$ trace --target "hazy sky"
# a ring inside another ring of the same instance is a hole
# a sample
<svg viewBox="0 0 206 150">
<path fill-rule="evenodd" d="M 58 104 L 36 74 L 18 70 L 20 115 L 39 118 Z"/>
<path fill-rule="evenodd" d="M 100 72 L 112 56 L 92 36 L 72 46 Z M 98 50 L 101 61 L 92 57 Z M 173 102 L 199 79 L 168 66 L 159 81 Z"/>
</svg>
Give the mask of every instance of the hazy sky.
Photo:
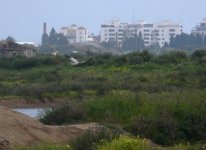
<svg viewBox="0 0 206 150">
<path fill-rule="evenodd" d="M 84 26 L 88 28 L 90 32 L 97 34 L 99 32 L 101 23 L 103 23 L 117 16 L 122 22 L 133 22 L 133 17 L 136 21 L 141 20 L 157 22 L 163 20 L 170 20 L 179 23 L 183 24 L 184 31 L 188 32 L 200 21 L 206 16 L 206 0 L 1 0 L 0 17 L 0 39 L 4 39 L 9 35 L 14 37 L 18 41 L 34 41 L 39 43 L 41 40 L 43 22 L 47 22 L 49 31 L 53 26 L 59 32 L 60 27 L 75 24 Z"/>
</svg>

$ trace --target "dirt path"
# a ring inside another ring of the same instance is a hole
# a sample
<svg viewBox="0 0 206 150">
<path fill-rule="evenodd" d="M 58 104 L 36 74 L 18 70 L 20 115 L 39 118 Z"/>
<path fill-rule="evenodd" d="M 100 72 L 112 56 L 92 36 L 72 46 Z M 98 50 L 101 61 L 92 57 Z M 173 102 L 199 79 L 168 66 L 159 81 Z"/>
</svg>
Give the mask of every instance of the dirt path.
<svg viewBox="0 0 206 150">
<path fill-rule="evenodd" d="M 99 128 L 99 125 L 95 123 L 83 124 L 76 125 L 60 126 L 47 126 L 34 119 L 20 113 L 16 112 L 4 107 L 0 107 L 0 150 L 1 150 L 1 145 L 5 144 L 7 142 L 13 146 L 27 146 L 35 144 L 46 143 L 66 143 L 72 140 L 79 135 L 83 134 L 85 132 L 90 129 L 93 130 Z"/>
<path fill-rule="evenodd" d="M 27 107 L 25 108 L 34 107 L 42 107 L 40 108 L 47 107 L 57 107 L 61 105 L 62 105 L 63 102 L 61 100 L 51 101 L 45 101 L 43 102 L 39 100 L 30 100 L 32 101 L 21 99 L 13 99 L 11 100 L 0 100 L 0 106 L 11 108 L 17 108 L 21 107 L 19 108 Z"/>
</svg>

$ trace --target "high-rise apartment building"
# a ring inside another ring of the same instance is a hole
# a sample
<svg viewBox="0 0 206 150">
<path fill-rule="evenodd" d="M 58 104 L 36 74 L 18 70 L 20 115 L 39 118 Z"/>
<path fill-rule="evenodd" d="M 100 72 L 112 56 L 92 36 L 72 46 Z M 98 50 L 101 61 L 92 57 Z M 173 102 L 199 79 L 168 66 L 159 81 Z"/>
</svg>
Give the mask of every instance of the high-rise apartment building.
<svg viewBox="0 0 206 150">
<path fill-rule="evenodd" d="M 174 37 L 181 34 L 182 32 L 182 25 L 179 24 L 175 24 L 168 21 L 165 21 L 155 25 L 154 28 L 152 32 L 151 39 L 151 44 L 157 44 L 161 47 L 163 47 L 167 42 L 169 45 L 170 41 L 170 38 L 173 37 Z"/>
<path fill-rule="evenodd" d="M 63 27 L 60 29 L 60 33 L 61 33 L 65 36 L 66 36 L 70 44 L 71 43 L 83 43 L 92 42 L 93 40 L 89 34 L 87 29 L 84 27 L 79 27 L 76 25 L 72 25 L 68 27 Z"/>
<path fill-rule="evenodd" d="M 101 25 L 100 38 L 100 42 L 109 42 L 111 41 L 116 42 L 117 47 L 122 47 L 124 35 L 125 27 L 126 29 L 127 24 L 122 23 L 118 20 L 113 20 L 111 21 L 110 21 L 106 23 Z"/>
<path fill-rule="evenodd" d="M 174 37 L 182 33 L 182 26 L 179 24 L 175 24 L 168 21 L 165 21 L 157 24 L 151 23 L 147 23 L 143 21 L 139 21 L 139 22 L 135 24 L 123 23 L 117 20 L 114 20 L 107 23 L 101 25 L 101 32 L 100 36 L 101 38 L 101 42 L 107 42 L 112 41 L 116 42 L 118 47 L 122 47 L 124 41 L 127 37 L 131 37 L 135 35 L 135 34 L 139 36 L 141 35 L 144 41 L 144 45 L 147 46 L 154 45 L 158 45 L 161 47 L 163 47 L 165 43 L 169 43 L 172 36 Z"/>
<path fill-rule="evenodd" d="M 193 34 L 197 34 L 204 35 L 205 37 L 206 33 L 206 18 L 203 18 L 203 19 L 192 31 Z"/>
</svg>

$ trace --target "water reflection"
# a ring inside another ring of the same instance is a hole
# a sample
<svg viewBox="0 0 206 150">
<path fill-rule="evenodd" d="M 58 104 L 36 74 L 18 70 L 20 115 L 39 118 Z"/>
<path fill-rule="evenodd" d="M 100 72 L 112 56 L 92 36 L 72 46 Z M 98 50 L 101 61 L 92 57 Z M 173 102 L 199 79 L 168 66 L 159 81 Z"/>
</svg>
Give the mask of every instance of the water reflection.
<svg viewBox="0 0 206 150">
<path fill-rule="evenodd" d="M 29 116 L 33 118 L 36 118 L 45 111 L 45 108 L 18 108 L 16 109 L 12 109 L 14 110 L 21 113 Z"/>
</svg>

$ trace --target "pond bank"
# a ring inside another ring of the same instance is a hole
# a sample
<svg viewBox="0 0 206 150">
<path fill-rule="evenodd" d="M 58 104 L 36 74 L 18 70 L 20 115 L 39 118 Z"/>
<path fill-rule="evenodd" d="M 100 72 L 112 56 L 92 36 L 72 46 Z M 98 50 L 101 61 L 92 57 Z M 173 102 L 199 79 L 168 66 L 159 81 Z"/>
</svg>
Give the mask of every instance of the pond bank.
<svg viewBox="0 0 206 150">
<path fill-rule="evenodd" d="M 25 108 L 17 108 L 13 109 L 13 110 L 26 115 L 33 118 L 37 118 L 43 114 L 46 110 L 50 109 L 52 108 L 29 108 L 23 107 Z"/>
<path fill-rule="evenodd" d="M 31 100 L 17 99 L 13 99 L 11 100 L 0 100 L 0 106 L 1 106 L 14 109 L 23 108 L 52 108 L 60 106 L 62 103 L 62 101 L 61 100 L 51 101 L 45 101 L 43 102 L 39 100 Z"/>
<path fill-rule="evenodd" d="M 99 125 L 95 123 L 81 124 L 76 125 L 54 126 L 48 126 L 43 124 L 37 120 L 6 108 L 2 107 L 0 107 L 0 127 L 1 125 L 0 132 L 0 141 L 1 139 L 12 144 L 14 147 L 19 146 L 30 146 L 36 144 L 50 143 L 59 144 L 67 143 L 74 140 L 75 138 L 89 130 L 96 130 L 101 127 Z"/>
</svg>

